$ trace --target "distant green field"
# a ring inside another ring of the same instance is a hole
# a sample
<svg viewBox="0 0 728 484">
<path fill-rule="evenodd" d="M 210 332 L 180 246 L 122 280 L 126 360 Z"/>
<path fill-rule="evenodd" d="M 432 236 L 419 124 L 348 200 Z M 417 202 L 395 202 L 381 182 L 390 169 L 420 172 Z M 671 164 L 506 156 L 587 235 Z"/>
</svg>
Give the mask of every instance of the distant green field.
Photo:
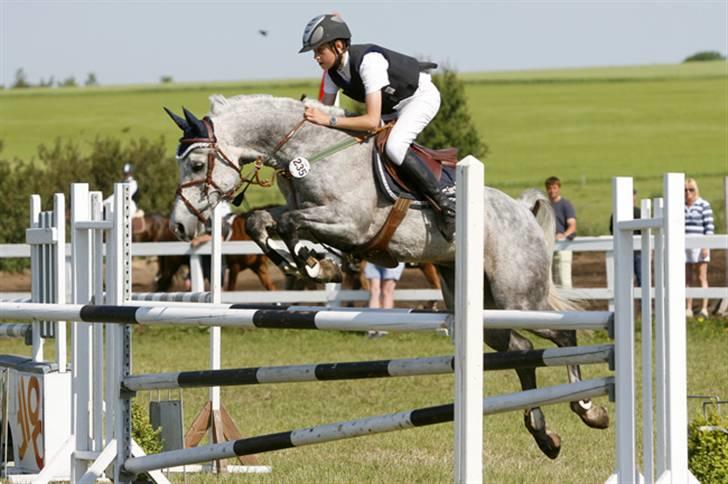
<svg viewBox="0 0 728 484">
<path fill-rule="evenodd" d="M 486 183 L 515 195 L 527 187 L 541 187 L 544 178 L 554 174 L 564 180 L 563 195 L 575 202 L 580 234 L 605 234 L 610 212 L 610 178 L 615 175 L 634 176 L 640 197 L 660 193 L 661 173 L 679 170 L 697 178 L 703 195 L 715 208 L 720 231 L 724 231 L 722 177 L 728 175 L 728 62 L 708 62 L 691 64 L 463 74 L 474 123 L 492 150 L 486 160 Z M 162 111 L 162 105 L 178 109 L 182 104 L 199 114 L 207 112 L 207 97 L 215 92 L 227 95 L 262 92 L 297 98 L 302 94 L 313 96 L 317 91 L 316 80 L 292 80 L 275 82 L 160 85 L 63 89 L 8 90 L 0 92 L 0 139 L 5 145 L 1 157 L 30 159 L 36 152 L 37 146 L 59 137 L 87 141 L 100 134 L 130 139 L 164 136 L 171 154 L 179 132 Z M 262 203 L 271 201 L 272 194 L 255 193 Z"/>
</svg>

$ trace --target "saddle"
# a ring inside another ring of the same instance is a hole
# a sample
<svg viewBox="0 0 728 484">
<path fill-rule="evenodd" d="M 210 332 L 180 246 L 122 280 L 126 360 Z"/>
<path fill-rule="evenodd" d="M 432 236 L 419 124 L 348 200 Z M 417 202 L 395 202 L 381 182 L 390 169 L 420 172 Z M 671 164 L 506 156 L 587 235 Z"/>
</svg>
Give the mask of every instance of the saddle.
<svg viewBox="0 0 728 484">
<path fill-rule="evenodd" d="M 396 267 L 399 263 L 390 253 L 388 247 L 389 241 L 404 218 L 409 208 L 421 209 L 430 206 L 429 202 L 412 188 L 406 177 L 398 172 L 398 166 L 391 162 L 386 154 L 385 148 L 388 137 L 391 131 L 391 124 L 389 129 L 383 129 L 375 136 L 375 148 L 372 155 L 375 175 L 378 184 L 378 188 L 390 198 L 394 203 L 383 225 L 370 241 L 357 247 L 353 251 L 354 255 L 384 267 Z M 450 148 L 435 150 L 413 143 L 409 149 L 433 174 L 440 182 L 442 186 L 452 186 L 455 182 L 455 166 L 458 160 L 458 148 Z"/>
<path fill-rule="evenodd" d="M 375 138 L 375 150 L 373 150 L 373 163 L 377 181 L 380 189 L 394 202 L 399 198 L 412 199 L 411 208 L 426 208 L 430 203 L 418 193 L 407 180 L 406 175 L 400 173 L 397 165 L 390 161 L 386 154 L 385 147 L 391 128 L 379 132 Z M 452 186 L 455 182 L 455 167 L 458 161 L 458 149 L 454 147 L 434 150 L 413 142 L 409 149 L 435 177 L 440 182 L 441 187 Z"/>
</svg>

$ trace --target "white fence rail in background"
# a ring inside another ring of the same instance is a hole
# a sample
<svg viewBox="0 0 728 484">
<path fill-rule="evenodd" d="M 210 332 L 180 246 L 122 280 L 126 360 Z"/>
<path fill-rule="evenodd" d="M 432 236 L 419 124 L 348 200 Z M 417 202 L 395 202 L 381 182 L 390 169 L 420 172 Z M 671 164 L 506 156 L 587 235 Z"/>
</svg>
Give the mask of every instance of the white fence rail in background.
<svg viewBox="0 0 728 484">
<path fill-rule="evenodd" d="M 334 305 L 352 301 L 367 301 L 369 296 L 367 292 L 362 290 L 343 290 L 335 285 L 329 285 L 324 290 L 304 291 L 239 291 L 222 293 L 222 303 L 266 303 L 270 302 L 291 303 L 316 303 Z M 607 279 L 607 287 L 559 289 L 561 294 L 572 299 L 591 300 L 613 300 L 613 236 L 599 236 L 597 237 L 580 237 L 572 241 L 557 241 L 556 250 L 571 250 L 575 252 L 606 252 L 605 262 Z M 211 253 L 211 244 L 206 244 L 194 249 L 187 242 L 149 242 L 132 244 L 132 252 L 134 257 L 147 257 L 165 255 L 188 255 L 192 260 Z M 704 248 L 728 251 L 728 234 L 706 236 L 686 236 L 686 248 Z M 394 298 L 399 301 L 429 301 L 442 299 L 440 291 L 433 289 L 396 289 Z M 728 298 L 728 281 L 724 281 L 724 286 L 706 288 L 692 287 L 686 288 L 688 297 L 718 299 Z M 229 241 L 222 244 L 222 254 L 262 254 L 260 249 L 253 241 Z M 30 246 L 27 244 L 0 244 L 0 258 L 30 258 Z M 8 293 L 0 293 L 0 299 L 6 300 L 25 297 L 29 297 L 29 293 L 18 292 Z M 640 250 L 640 238 L 636 235 L 633 239 L 634 250 Z M 640 297 L 640 288 L 635 287 L 633 294 L 634 299 Z M 70 258 L 70 244 L 66 245 L 66 255 Z M 200 270 L 201 265 L 197 263 L 189 266 Z"/>
</svg>

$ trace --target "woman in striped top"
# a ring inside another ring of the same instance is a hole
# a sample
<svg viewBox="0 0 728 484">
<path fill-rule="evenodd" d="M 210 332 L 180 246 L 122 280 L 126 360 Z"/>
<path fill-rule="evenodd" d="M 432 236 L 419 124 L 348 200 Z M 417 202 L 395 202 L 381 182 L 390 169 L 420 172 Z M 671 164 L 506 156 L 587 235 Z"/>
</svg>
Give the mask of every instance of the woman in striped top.
<svg viewBox="0 0 728 484">
<path fill-rule="evenodd" d="M 685 229 L 686 235 L 712 235 L 714 231 L 713 213 L 709 202 L 701 198 L 697 182 L 692 178 L 687 178 L 685 182 Z M 686 249 L 686 286 L 692 286 L 697 276 L 701 288 L 708 288 L 707 267 L 710 257 L 708 248 L 698 248 L 696 249 Z M 708 299 L 703 299 L 701 309 L 699 313 L 700 317 L 708 317 Z M 686 313 L 688 317 L 692 317 L 692 299 L 688 297 Z"/>
</svg>

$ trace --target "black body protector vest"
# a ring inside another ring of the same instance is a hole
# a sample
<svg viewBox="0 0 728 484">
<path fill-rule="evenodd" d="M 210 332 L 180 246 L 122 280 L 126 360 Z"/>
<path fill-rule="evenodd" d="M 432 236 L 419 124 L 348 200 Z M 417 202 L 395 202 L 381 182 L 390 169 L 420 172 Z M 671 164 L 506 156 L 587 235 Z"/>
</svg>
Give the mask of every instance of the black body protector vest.
<svg viewBox="0 0 728 484">
<path fill-rule="evenodd" d="M 419 81 L 419 74 L 422 69 L 419 61 L 412 57 L 372 44 L 361 44 L 359 45 L 351 45 L 348 50 L 351 81 L 347 82 L 336 71 L 335 67 L 327 71 L 331 79 L 348 97 L 363 103 L 366 95 L 365 88 L 359 73 L 360 66 L 365 55 L 373 52 L 380 53 L 389 62 L 387 71 L 390 84 L 382 88 L 382 114 L 390 114 L 394 111 L 394 107 L 401 101 L 413 95 L 417 89 Z M 422 65 L 426 68 L 431 66 Z"/>
</svg>

